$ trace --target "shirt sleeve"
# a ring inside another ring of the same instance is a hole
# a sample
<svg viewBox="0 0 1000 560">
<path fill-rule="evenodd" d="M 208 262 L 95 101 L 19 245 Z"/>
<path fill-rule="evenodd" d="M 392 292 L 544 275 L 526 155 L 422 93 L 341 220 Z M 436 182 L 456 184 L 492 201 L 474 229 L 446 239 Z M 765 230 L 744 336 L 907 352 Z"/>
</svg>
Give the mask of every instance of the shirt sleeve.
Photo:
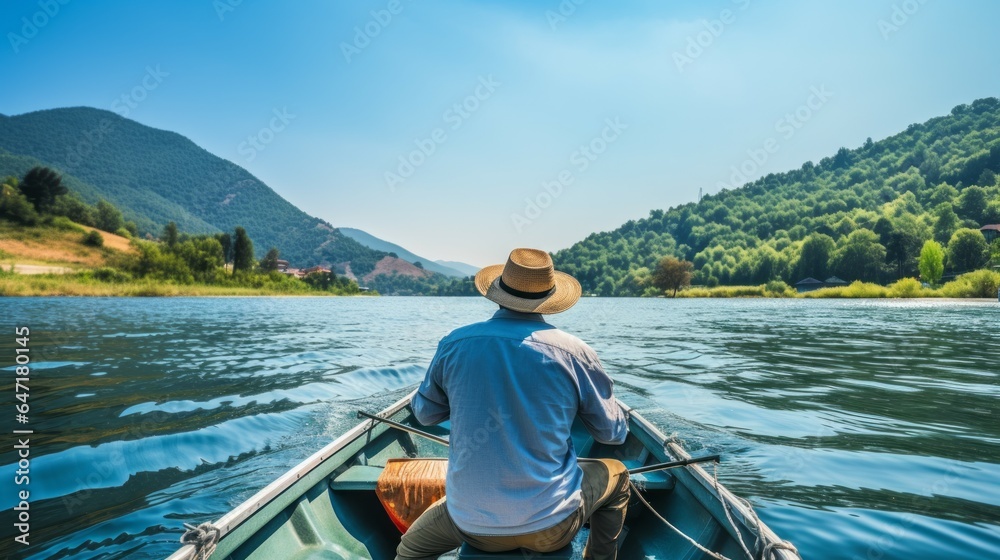
<svg viewBox="0 0 1000 560">
<path fill-rule="evenodd" d="M 424 425 L 436 425 L 448 419 L 450 415 L 450 408 L 448 398 L 442 386 L 442 374 L 445 359 L 440 344 L 437 352 L 432 360 L 424 379 L 411 401 L 411 408 L 417 420 Z"/>
<path fill-rule="evenodd" d="M 588 363 L 580 364 L 583 370 L 579 376 L 580 400 L 579 416 L 591 435 L 598 443 L 617 445 L 624 443 L 628 433 L 628 418 L 625 412 L 617 403 L 613 395 L 613 381 L 605 371 L 595 355 Z"/>
</svg>

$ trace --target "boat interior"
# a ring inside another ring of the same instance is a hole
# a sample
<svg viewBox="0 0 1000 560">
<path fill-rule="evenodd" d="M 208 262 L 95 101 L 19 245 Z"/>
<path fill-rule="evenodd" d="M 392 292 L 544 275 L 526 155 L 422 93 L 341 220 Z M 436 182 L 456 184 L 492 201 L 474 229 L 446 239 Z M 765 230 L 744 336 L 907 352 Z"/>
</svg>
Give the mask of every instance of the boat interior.
<svg viewBox="0 0 1000 560">
<path fill-rule="evenodd" d="M 388 460 L 408 457 L 447 458 L 447 446 L 381 422 L 369 421 L 369 427 L 309 471 L 298 474 L 299 480 L 243 523 L 229 531 L 212 558 L 263 560 L 277 558 L 304 560 L 369 558 L 374 559 L 393 559 L 401 535 L 376 494 L 376 485 Z M 731 558 L 746 558 L 716 492 L 685 467 L 633 475 L 633 482 L 651 506 L 663 517 L 703 546 Z M 619 559 L 692 559 L 709 557 L 674 532 L 633 496 L 620 543 Z M 633 417 L 629 439 L 621 446 L 607 446 L 594 441 L 579 421 L 572 432 L 579 457 L 618 458 L 630 468 L 676 460 L 658 432 Z M 559 551 L 542 554 L 524 550 L 501 553 L 486 553 L 465 545 L 441 558 L 481 559 L 494 558 L 581 558 L 587 534 L 584 528 L 571 545 Z M 415 421 L 408 406 L 401 406 L 389 419 L 446 438 L 448 426 L 423 427 Z M 740 528 L 742 539 L 752 548 L 754 536 L 744 524 Z M 733 511 L 738 524 L 746 522 Z"/>
</svg>

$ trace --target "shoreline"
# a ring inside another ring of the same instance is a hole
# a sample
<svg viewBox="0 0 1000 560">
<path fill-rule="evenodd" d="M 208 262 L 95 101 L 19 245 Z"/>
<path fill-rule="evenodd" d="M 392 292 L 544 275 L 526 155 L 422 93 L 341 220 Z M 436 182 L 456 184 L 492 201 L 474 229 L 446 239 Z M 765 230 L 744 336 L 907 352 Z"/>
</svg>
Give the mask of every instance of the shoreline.
<svg viewBox="0 0 1000 560">
<path fill-rule="evenodd" d="M 321 290 L 284 291 L 261 288 L 204 284 L 176 284 L 152 281 L 108 282 L 81 279 L 72 275 L 40 274 L 27 275 L 6 273 L 0 275 L 0 297 L 355 297 L 378 297 L 376 293 L 364 292 L 356 294 L 344 294 Z"/>
</svg>

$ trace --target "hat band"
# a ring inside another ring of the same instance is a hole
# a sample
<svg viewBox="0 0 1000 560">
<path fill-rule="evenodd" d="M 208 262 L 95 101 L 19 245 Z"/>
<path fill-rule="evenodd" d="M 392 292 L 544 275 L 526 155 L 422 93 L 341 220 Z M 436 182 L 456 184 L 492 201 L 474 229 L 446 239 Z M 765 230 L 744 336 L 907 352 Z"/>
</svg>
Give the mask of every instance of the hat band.
<svg viewBox="0 0 1000 560">
<path fill-rule="evenodd" d="M 498 278 L 499 282 L 499 287 L 504 291 L 510 295 L 524 299 L 542 299 L 554 293 L 555 287 L 549 289 L 541 292 L 527 292 L 515 289 L 505 284 L 501 276 Z"/>
</svg>

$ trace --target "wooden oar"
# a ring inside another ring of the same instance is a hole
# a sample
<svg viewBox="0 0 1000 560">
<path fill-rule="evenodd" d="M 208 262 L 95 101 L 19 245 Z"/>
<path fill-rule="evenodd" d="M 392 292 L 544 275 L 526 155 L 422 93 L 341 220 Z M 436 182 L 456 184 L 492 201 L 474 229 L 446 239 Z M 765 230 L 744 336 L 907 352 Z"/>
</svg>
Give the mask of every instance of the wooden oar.
<svg viewBox="0 0 1000 560">
<path fill-rule="evenodd" d="M 629 470 L 629 474 L 637 474 L 680 467 L 709 461 L 720 462 L 721 458 L 719 454 L 645 466 Z M 357 413 L 358 418 L 368 418 L 383 423 L 400 430 L 416 435 L 420 436 L 443 445 L 448 446 L 449 440 L 403 424 L 359 410 Z"/>
<path fill-rule="evenodd" d="M 423 437 L 441 444 L 447 446 L 449 445 L 449 440 L 420 430 L 406 425 L 359 410 L 357 414 L 359 418 L 365 417 L 380 422 L 382 422 L 392 427 Z"/>
<path fill-rule="evenodd" d="M 668 469 L 685 466 L 693 464 L 711 461 L 716 462 L 722 461 L 719 454 L 707 456 L 651 465 L 628 470 L 629 474 L 639 474 L 648 472 Z"/>
</svg>

